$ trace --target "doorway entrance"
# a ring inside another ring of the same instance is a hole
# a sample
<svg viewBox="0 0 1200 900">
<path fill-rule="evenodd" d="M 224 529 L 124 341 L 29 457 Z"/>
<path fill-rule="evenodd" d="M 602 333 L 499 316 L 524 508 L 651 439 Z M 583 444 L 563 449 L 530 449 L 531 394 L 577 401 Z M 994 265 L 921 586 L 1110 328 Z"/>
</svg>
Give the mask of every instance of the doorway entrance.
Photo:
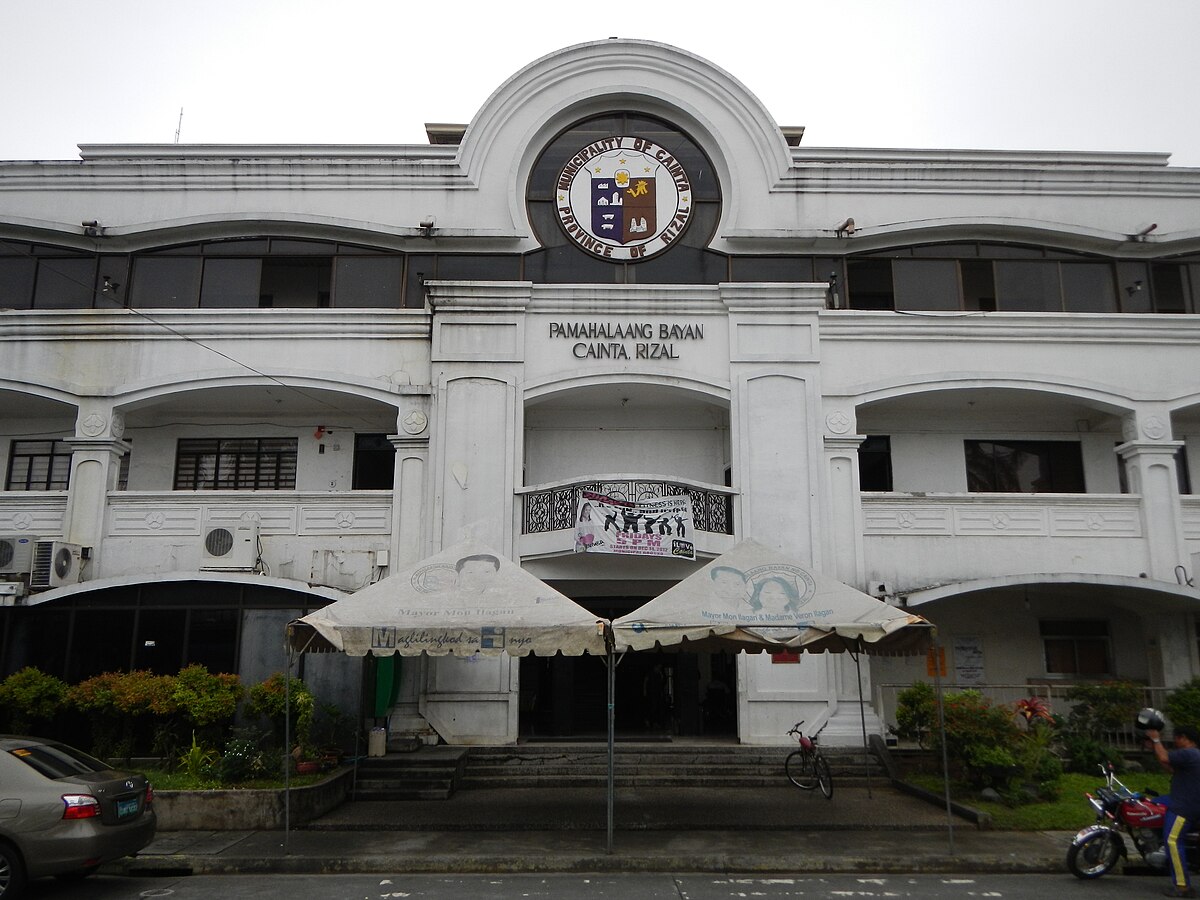
<svg viewBox="0 0 1200 900">
<path fill-rule="evenodd" d="M 615 729 L 618 738 L 626 740 L 669 740 L 675 737 L 731 737 L 736 735 L 736 656 L 719 653 L 645 651 L 625 653 L 616 668 Z M 525 740 L 602 739 L 607 735 L 607 662 L 602 657 L 536 657 L 531 655 L 520 660 L 520 735 Z M 642 606 L 648 598 L 581 598 L 576 601 L 603 618 L 615 618 Z"/>
</svg>

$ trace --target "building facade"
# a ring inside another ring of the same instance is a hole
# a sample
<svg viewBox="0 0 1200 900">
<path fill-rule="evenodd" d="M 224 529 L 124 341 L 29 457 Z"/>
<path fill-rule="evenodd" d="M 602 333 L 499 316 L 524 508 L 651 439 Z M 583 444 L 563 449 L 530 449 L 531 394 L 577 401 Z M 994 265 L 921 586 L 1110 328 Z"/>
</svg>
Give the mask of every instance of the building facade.
<svg viewBox="0 0 1200 900">
<path fill-rule="evenodd" d="M 0 568 L 4 673 L 32 664 L 72 680 L 113 669 L 173 670 L 194 661 L 253 680 L 283 667 L 285 623 L 472 534 L 605 618 L 627 613 L 747 536 L 936 622 L 949 683 L 1009 689 L 1116 677 L 1169 687 L 1200 673 L 1194 555 L 1200 552 L 1200 506 L 1188 478 L 1200 466 L 1200 170 L 1172 168 L 1165 154 L 806 149 L 730 74 L 666 45 L 614 39 L 572 47 L 531 63 L 498 88 L 468 126 L 429 126 L 429 146 L 81 146 L 80 162 L 0 162 L 0 459 Z M 859 739 L 859 672 L 848 657 L 747 657 L 642 653 L 619 666 L 618 729 L 774 743 L 802 717 L 834 742 Z M 602 731 L 604 666 L 593 658 L 404 660 L 391 730 L 464 745 Z M 687 494 L 694 505 L 697 562 L 576 552 L 575 505 L 583 489 L 626 499 Z M 926 677 L 927 660 L 877 659 L 862 668 L 872 730 L 887 726 L 893 687 Z M 354 697 L 360 662 L 321 657 L 304 663 L 319 696 Z"/>
</svg>

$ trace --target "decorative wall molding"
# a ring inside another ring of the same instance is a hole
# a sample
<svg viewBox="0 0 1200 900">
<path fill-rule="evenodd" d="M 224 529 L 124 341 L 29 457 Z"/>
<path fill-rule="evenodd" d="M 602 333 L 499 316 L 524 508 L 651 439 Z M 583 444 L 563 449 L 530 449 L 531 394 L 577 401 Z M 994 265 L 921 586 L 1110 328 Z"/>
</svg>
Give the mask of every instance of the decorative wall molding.
<svg viewBox="0 0 1200 900">
<path fill-rule="evenodd" d="M 0 533 L 5 534 L 27 535 L 31 537 L 58 536 L 62 534 L 67 500 L 66 493 L 25 493 L 6 492 L 0 510 Z"/>
<path fill-rule="evenodd" d="M 868 535 L 985 536 L 1107 537 L 1132 538 L 1142 537 L 1140 496 L 1082 495 L 1077 497 L 1025 495 L 939 495 L 926 497 L 863 495 L 864 533 Z M 1200 509 L 1197 509 L 1197 526 L 1200 527 Z"/>
<path fill-rule="evenodd" d="M 204 528 L 220 525 L 234 527 L 247 521 L 257 521 L 261 535 L 388 535 L 391 530 L 391 492 L 378 492 L 323 494 L 280 492 L 280 497 L 246 496 L 232 492 L 196 494 L 191 492 L 137 493 L 110 494 L 107 537 L 158 536 L 199 536 Z"/>
</svg>

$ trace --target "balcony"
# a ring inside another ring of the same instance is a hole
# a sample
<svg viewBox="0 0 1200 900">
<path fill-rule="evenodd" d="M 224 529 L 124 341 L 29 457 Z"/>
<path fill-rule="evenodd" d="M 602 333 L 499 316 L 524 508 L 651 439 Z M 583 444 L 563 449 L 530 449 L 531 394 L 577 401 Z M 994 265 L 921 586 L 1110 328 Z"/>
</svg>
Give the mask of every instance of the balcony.
<svg viewBox="0 0 1200 900">
<path fill-rule="evenodd" d="M 370 572 L 373 551 L 389 548 L 392 512 L 392 491 L 317 492 L 295 491 L 207 491 L 121 492 L 109 493 L 103 560 L 103 576 L 144 574 L 159 571 L 199 569 L 204 531 L 215 526 L 233 527 L 248 520 L 257 523 L 263 561 L 272 575 L 347 589 L 358 587 Z"/>
<path fill-rule="evenodd" d="M 1146 571 L 1149 559 L 1142 528 L 1140 496 L 1123 494 L 900 494 L 864 493 L 862 498 L 866 560 L 872 576 L 900 588 L 1018 573 L 1043 572 L 1084 572 L 1131 576 Z M 1200 539 L 1200 507 L 1195 507 L 1192 516 Z"/>
<path fill-rule="evenodd" d="M 41 492 L 4 492 L 0 512 L 0 534 L 25 536 L 35 538 L 46 536 L 56 537 L 62 535 L 63 524 L 67 501 L 67 491 Z"/>
<path fill-rule="evenodd" d="M 588 491 L 632 501 L 650 497 L 690 495 L 693 508 L 696 549 L 698 553 L 716 555 L 733 546 L 735 491 L 731 488 L 683 479 L 664 479 L 648 475 L 619 474 L 602 476 L 586 481 L 568 480 L 518 488 L 520 524 L 520 555 L 524 557 L 572 552 L 574 548 L 575 520 L 581 492 Z"/>
</svg>

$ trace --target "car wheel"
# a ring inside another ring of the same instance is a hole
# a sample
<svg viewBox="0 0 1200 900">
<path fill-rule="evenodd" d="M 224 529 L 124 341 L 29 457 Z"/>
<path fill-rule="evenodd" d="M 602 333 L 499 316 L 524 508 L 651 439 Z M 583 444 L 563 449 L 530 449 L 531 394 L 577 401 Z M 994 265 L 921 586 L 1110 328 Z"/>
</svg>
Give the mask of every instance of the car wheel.
<svg viewBox="0 0 1200 900">
<path fill-rule="evenodd" d="M 21 857 L 14 847 L 4 842 L 0 842 L 0 900 L 13 900 L 22 894 L 26 883 L 25 869 Z"/>
</svg>

